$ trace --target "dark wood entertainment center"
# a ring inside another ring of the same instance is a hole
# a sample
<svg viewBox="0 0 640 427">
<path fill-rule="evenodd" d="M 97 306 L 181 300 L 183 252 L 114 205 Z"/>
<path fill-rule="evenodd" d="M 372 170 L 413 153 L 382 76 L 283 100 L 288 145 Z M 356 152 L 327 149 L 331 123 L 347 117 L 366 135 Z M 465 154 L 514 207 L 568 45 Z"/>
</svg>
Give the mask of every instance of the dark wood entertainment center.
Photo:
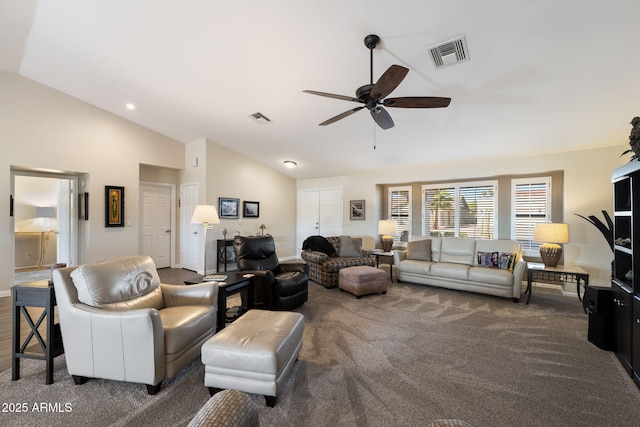
<svg viewBox="0 0 640 427">
<path fill-rule="evenodd" d="M 640 161 L 636 160 L 616 169 L 611 177 L 614 188 L 614 265 L 612 282 L 613 298 L 614 351 L 625 369 L 640 388 L 640 251 L 636 250 L 640 242 Z"/>
</svg>

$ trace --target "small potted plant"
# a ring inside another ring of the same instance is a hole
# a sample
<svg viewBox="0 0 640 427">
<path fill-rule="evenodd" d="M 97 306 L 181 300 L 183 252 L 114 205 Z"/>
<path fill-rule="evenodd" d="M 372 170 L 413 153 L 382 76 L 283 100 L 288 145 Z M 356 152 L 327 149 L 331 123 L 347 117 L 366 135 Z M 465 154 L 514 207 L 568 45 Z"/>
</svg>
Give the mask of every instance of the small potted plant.
<svg viewBox="0 0 640 427">
<path fill-rule="evenodd" d="M 264 231 L 266 228 L 267 227 L 263 224 L 262 223 L 259 227 L 260 231 L 261 229 L 261 234 L 264 235 Z"/>
</svg>

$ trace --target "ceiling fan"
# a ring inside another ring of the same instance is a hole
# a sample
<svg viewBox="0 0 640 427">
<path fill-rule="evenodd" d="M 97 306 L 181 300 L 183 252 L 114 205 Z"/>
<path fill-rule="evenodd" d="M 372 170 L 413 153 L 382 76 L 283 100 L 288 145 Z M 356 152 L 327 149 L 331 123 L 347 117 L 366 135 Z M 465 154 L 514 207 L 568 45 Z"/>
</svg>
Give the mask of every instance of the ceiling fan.
<svg viewBox="0 0 640 427">
<path fill-rule="evenodd" d="M 356 97 L 345 96 L 309 90 L 304 90 L 303 92 L 316 95 L 359 103 L 363 105 L 344 112 L 318 124 L 322 126 L 328 125 L 349 116 L 366 107 L 370 112 L 373 119 L 384 130 L 394 127 L 394 123 L 391 117 L 384 107 L 405 108 L 440 108 L 449 106 L 451 98 L 437 97 L 408 97 L 386 98 L 402 81 L 410 69 L 397 65 L 392 65 L 386 70 L 374 85 L 373 80 L 373 50 L 380 42 L 379 36 L 371 34 L 365 37 L 364 44 L 370 51 L 370 79 L 371 83 L 360 87 L 356 91 Z"/>
</svg>

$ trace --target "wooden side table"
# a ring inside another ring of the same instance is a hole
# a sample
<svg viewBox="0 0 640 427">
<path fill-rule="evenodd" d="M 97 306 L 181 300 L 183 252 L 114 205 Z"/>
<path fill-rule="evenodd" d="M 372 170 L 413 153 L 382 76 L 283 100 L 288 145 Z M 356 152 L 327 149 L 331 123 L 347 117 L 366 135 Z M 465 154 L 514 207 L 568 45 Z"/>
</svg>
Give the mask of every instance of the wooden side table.
<svg viewBox="0 0 640 427">
<path fill-rule="evenodd" d="M 20 359 L 25 358 L 45 360 L 46 364 L 46 385 L 53 384 L 53 358 L 64 353 L 62 338 L 60 331 L 59 324 L 55 324 L 54 313 L 56 302 L 54 289 L 47 280 L 38 281 L 12 286 L 13 313 L 12 318 L 13 327 L 12 342 L 12 380 L 18 380 L 20 376 Z M 25 339 L 21 342 L 21 316 L 25 319 L 31 330 Z M 27 310 L 28 307 L 42 307 L 43 311 L 35 322 Z M 47 326 L 44 338 L 38 329 L 43 324 Z M 36 343 L 30 343 L 35 337 Z"/>
</svg>

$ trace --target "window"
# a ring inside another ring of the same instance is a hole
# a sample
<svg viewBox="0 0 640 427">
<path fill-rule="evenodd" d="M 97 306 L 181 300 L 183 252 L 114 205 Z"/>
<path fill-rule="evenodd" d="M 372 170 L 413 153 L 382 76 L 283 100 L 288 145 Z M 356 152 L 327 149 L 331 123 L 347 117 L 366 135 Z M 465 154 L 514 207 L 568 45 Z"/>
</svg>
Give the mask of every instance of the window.
<svg viewBox="0 0 640 427">
<path fill-rule="evenodd" d="M 539 243 L 533 240 L 533 234 L 536 223 L 542 223 L 549 222 L 551 217 L 551 177 L 537 177 L 533 178 L 512 179 L 512 216 L 511 221 L 512 227 L 511 238 L 518 241 L 522 246 L 524 255 L 536 255 L 539 248 Z"/>
<path fill-rule="evenodd" d="M 388 192 L 389 209 L 388 210 L 389 215 L 388 218 L 396 220 L 397 226 L 397 232 L 393 237 L 396 241 L 400 240 L 402 233 L 405 232 L 409 235 L 411 234 L 411 187 L 407 186 L 408 187 L 389 187 Z"/>
<path fill-rule="evenodd" d="M 497 201 L 497 181 L 431 185 L 422 186 L 423 214 L 423 227 L 422 234 L 426 236 L 457 237 L 463 237 L 489 239 L 494 239 L 497 219 L 496 211 Z"/>
</svg>

